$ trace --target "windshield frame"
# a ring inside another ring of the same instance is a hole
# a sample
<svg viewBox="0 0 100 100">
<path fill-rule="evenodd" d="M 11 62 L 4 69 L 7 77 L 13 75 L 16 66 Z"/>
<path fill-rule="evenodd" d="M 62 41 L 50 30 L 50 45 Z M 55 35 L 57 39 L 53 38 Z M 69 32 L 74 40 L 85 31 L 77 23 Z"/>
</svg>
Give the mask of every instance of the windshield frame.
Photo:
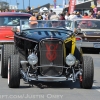
<svg viewBox="0 0 100 100">
<path fill-rule="evenodd" d="M 52 27 L 50 26 L 50 27 L 47 26 L 47 27 L 44 27 L 44 26 L 41 27 L 41 26 L 39 27 L 38 26 L 32 28 L 29 27 L 25 29 L 23 27 L 25 24 L 22 24 L 22 23 L 26 23 L 29 26 L 28 24 L 29 22 L 32 22 L 28 20 L 20 20 L 20 29 L 22 31 L 22 30 L 26 30 L 26 29 L 44 28 L 45 29 L 45 28 L 52 28 L 53 30 L 54 28 L 59 28 L 59 29 L 62 29 L 63 28 L 63 29 L 66 29 L 66 23 L 67 21 L 66 20 L 59 20 L 55 22 L 63 22 L 65 24 L 65 26 L 61 26 L 61 27 L 59 26 L 59 27 Z M 39 25 L 40 22 L 43 22 L 42 24 L 44 25 L 46 22 L 49 22 L 50 23 L 50 22 L 54 22 L 54 21 L 51 21 L 51 20 L 37 20 L 38 23 L 37 25 Z M 45 22 L 45 23 L 44 22 Z M 65 22 L 65 23 L 64 22 Z M 48 24 L 48 23 L 47 24 Z"/>
</svg>

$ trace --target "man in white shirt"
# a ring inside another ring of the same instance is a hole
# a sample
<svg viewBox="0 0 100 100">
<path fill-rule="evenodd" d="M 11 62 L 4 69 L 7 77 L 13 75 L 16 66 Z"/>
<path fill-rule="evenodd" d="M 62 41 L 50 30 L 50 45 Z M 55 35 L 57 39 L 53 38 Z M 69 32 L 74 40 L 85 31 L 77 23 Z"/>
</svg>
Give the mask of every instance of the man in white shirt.
<svg viewBox="0 0 100 100">
<path fill-rule="evenodd" d="M 46 19 L 45 13 L 42 14 L 43 20 L 47 20 Z"/>
<path fill-rule="evenodd" d="M 66 12 L 65 19 L 65 20 L 69 20 L 69 16 L 68 12 Z"/>
<path fill-rule="evenodd" d="M 69 16 L 69 20 L 73 20 L 78 18 L 77 17 L 75 13 L 75 11 Z"/>
</svg>

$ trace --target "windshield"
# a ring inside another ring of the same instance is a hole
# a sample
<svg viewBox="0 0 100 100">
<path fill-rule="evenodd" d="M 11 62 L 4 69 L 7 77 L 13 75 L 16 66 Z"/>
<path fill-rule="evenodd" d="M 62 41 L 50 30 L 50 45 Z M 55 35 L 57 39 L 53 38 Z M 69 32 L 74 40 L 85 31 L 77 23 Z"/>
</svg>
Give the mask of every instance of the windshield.
<svg viewBox="0 0 100 100">
<path fill-rule="evenodd" d="M 52 36 L 50 35 L 54 36 L 65 37 L 72 35 L 74 33 L 70 30 L 67 30 L 66 25 L 67 22 L 65 21 L 60 21 L 62 20 L 56 21 L 52 21 L 46 20 L 48 21 L 42 21 L 44 20 L 41 21 L 37 20 L 39 21 L 35 20 L 37 21 L 22 20 L 21 19 L 20 24 L 20 30 L 23 31 L 24 34 L 22 34 L 26 36 L 29 35 L 36 35 L 36 37 L 38 33 L 38 35 L 47 36 Z M 18 28 L 19 30 L 19 27 L 17 27 Z"/>
<path fill-rule="evenodd" d="M 77 20 L 75 23 L 75 27 L 77 28 L 86 29 L 100 29 L 100 21 L 98 20 Z"/>
<path fill-rule="evenodd" d="M 29 29 L 38 28 L 66 28 L 66 21 L 61 20 L 57 21 L 59 20 L 55 21 L 51 21 L 47 20 L 43 21 L 45 20 L 39 21 L 41 20 L 36 21 L 38 20 L 33 21 L 25 20 L 21 20 L 21 22 L 20 26 L 21 30 Z"/>
<path fill-rule="evenodd" d="M 22 20 L 28 20 L 30 18 L 26 16 L 0 16 L 0 26 L 19 26 L 20 24 L 20 20 L 24 19 Z"/>
<path fill-rule="evenodd" d="M 66 26 L 67 29 L 72 30 L 73 30 L 73 21 L 67 21 Z"/>
</svg>

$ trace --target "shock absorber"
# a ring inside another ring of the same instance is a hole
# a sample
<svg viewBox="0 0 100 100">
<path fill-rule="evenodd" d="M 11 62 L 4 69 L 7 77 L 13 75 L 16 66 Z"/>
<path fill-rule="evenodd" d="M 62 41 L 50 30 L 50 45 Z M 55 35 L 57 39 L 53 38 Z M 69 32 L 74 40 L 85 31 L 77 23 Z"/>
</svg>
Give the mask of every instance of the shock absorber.
<svg viewBox="0 0 100 100">
<path fill-rule="evenodd" d="M 76 80 L 74 68 L 72 66 L 72 70 L 73 74 L 72 73 L 73 77 L 73 80 L 71 81 L 75 82 Z"/>
</svg>

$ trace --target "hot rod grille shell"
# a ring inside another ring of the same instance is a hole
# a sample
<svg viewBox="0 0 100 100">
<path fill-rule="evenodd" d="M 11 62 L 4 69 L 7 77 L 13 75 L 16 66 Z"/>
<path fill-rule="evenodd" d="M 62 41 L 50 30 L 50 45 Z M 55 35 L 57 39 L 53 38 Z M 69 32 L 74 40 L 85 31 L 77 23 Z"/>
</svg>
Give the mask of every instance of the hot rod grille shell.
<svg viewBox="0 0 100 100">
<path fill-rule="evenodd" d="M 41 67 L 40 69 L 40 73 L 45 76 L 58 76 L 62 74 L 63 70 L 63 68 L 61 67 L 55 67 L 58 66 L 63 66 L 63 42 L 61 40 L 55 39 L 46 39 L 41 41 L 39 46 L 40 52 L 40 66 L 48 66 L 46 67 Z"/>
</svg>

